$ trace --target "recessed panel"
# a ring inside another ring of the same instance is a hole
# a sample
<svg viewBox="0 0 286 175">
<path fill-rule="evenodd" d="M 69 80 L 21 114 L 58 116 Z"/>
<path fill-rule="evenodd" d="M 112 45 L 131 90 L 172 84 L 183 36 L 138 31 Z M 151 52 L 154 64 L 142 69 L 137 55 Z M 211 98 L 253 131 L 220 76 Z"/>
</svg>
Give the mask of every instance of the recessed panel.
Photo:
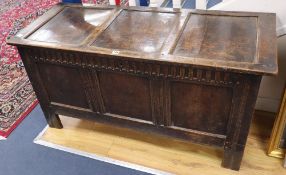
<svg viewBox="0 0 286 175">
<path fill-rule="evenodd" d="M 242 62 L 248 62 L 252 63 L 256 59 L 257 35 L 257 18 L 255 17 L 224 16 L 210 15 L 203 15 L 191 14 L 190 18 L 185 27 L 182 34 L 179 39 L 176 47 L 173 54 L 181 56 L 192 57 L 215 60 L 233 61 Z"/>
<path fill-rule="evenodd" d="M 152 121 L 151 107 L 150 102 L 150 97 L 149 80 L 146 78 L 139 77 L 126 74 L 104 72 L 99 73 L 99 78 L 101 89 L 102 94 L 104 102 L 107 112 L 124 116 L 134 118 L 140 119 L 148 121 Z"/>
<path fill-rule="evenodd" d="M 68 105 L 85 108 L 88 109 L 90 108 L 88 104 L 85 92 L 81 78 L 79 72 L 76 68 L 65 67 L 56 65 L 48 64 L 40 64 L 39 62 L 38 67 L 42 81 L 47 92 L 49 96 L 49 101 L 54 102 L 61 104 Z"/>
<path fill-rule="evenodd" d="M 123 10 L 120 14 L 104 32 L 100 34 L 92 45 L 94 46 L 113 49 L 120 49 L 133 51 L 140 52 L 152 53 L 156 52 L 160 52 L 164 43 L 166 39 L 169 35 L 172 29 L 178 23 L 180 14 L 171 13 L 153 12 L 135 11 L 131 11 Z"/>
<path fill-rule="evenodd" d="M 67 7 L 53 18 L 34 33 L 27 39 L 46 42 L 62 43 L 69 44 L 80 44 L 86 37 L 90 35 L 92 31 L 102 24 L 111 14 L 111 9 L 99 9 L 75 8 Z"/>
<path fill-rule="evenodd" d="M 225 135 L 226 133 L 228 119 L 230 112 L 232 101 L 232 89 L 227 87 L 222 87 L 206 85 L 200 85 L 189 83 L 172 82 L 171 85 L 171 113 L 173 124 L 178 127 L 186 128 L 201 131 Z"/>
</svg>

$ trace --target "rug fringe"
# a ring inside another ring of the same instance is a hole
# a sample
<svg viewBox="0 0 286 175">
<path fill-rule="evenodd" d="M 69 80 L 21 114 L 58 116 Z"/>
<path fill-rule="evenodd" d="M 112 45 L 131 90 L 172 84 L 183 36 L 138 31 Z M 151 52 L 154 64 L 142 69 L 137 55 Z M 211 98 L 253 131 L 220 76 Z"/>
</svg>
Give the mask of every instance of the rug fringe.
<svg viewBox="0 0 286 175">
<path fill-rule="evenodd" d="M 7 138 L 0 136 L 0 141 L 5 140 L 7 140 Z"/>
</svg>

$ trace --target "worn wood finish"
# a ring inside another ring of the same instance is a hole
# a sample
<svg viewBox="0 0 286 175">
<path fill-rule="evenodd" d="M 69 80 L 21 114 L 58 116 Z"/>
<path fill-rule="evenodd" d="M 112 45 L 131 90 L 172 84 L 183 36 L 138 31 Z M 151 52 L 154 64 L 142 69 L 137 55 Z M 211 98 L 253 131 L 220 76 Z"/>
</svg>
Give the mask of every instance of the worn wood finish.
<svg viewBox="0 0 286 175">
<path fill-rule="evenodd" d="M 31 34 L 28 38 L 32 40 L 38 41 L 49 42 L 61 43 L 70 44 L 81 44 L 93 30 L 96 30 L 98 26 L 102 25 L 103 22 L 110 16 L 112 9 L 104 9 L 95 11 L 91 9 L 77 8 L 64 8 L 60 13 L 50 20 L 44 25 L 35 32 Z"/>
<path fill-rule="evenodd" d="M 166 13 L 154 12 L 152 13 L 148 12 L 134 11 L 130 11 L 124 10 L 101 35 L 97 37 L 95 41 L 92 45 L 93 46 L 105 48 L 110 48 L 118 50 L 124 50 L 140 52 L 147 53 L 161 52 L 162 47 L 167 37 L 170 33 L 175 24 L 177 25 L 180 17 L 180 13 Z M 150 21 L 147 23 L 141 23 L 137 21 Z"/>
<path fill-rule="evenodd" d="M 174 51 L 174 55 L 185 56 L 192 56 L 211 59 L 227 61 L 246 62 L 252 63 L 256 61 L 257 57 L 256 53 L 257 43 L 257 17 L 248 17 L 224 16 L 219 17 L 214 15 L 201 15 L 195 14 L 191 15 L 185 28 Z M 233 27 L 226 27 L 231 26 Z"/>
<path fill-rule="evenodd" d="M 74 117 L 92 119 L 97 121 L 136 129 L 147 132 L 154 132 L 203 144 L 224 148 L 224 156 L 222 165 L 227 168 L 238 170 L 241 162 L 259 86 L 262 75 L 269 75 L 277 73 L 275 30 L 275 15 L 266 13 L 244 13 L 193 11 L 176 9 L 104 7 L 83 7 L 75 5 L 63 5 L 59 4 L 44 16 L 12 38 L 8 39 L 8 43 L 16 45 L 21 55 L 28 74 L 50 126 L 58 128 L 63 127 L 57 115 L 62 114 Z"/>
</svg>

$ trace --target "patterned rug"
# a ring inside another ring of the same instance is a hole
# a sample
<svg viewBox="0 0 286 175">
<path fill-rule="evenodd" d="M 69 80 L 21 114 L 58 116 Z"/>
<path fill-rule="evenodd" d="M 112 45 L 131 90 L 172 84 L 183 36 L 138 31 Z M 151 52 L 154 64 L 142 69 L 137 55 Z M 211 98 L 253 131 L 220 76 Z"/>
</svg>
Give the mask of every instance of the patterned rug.
<svg viewBox="0 0 286 175">
<path fill-rule="evenodd" d="M 7 37 L 14 35 L 21 29 L 30 23 L 45 12 L 55 4 L 61 0 L 0 0 L 0 136 L 7 137 L 15 128 L 29 113 L 38 103 L 34 92 L 27 76 L 21 60 L 19 56 L 16 48 L 8 45 L 5 42 Z M 95 4 L 108 4 L 108 0 L 85 0 L 82 2 L 87 2 Z"/>
<path fill-rule="evenodd" d="M 7 137 L 12 131 L 37 104 L 37 100 L 24 68 L 21 60 L 15 47 L 7 45 L 5 41 L 8 36 L 14 35 L 21 29 L 48 10 L 53 5 L 59 2 L 58 0 L 47 0 L 43 1 L 31 0 L 0 0 L 0 136 Z"/>
</svg>

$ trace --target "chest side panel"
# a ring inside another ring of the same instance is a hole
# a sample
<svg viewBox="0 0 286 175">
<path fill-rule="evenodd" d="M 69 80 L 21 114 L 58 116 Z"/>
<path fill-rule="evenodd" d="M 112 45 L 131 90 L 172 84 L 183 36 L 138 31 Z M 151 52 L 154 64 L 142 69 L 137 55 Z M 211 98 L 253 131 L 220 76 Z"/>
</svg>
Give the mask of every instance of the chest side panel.
<svg viewBox="0 0 286 175">
<path fill-rule="evenodd" d="M 49 64 L 38 64 L 37 63 L 41 78 L 48 93 L 51 103 L 55 103 L 68 105 L 80 107 L 85 108 L 89 108 L 86 98 L 85 90 L 78 70 L 74 68 L 60 66 Z"/>
<path fill-rule="evenodd" d="M 224 135 L 226 134 L 227 124 L 231 108 L 232 100 L 232 88 L 228 87 L 224 87 L 208 85 L 188 83 L 184 82 L 171 82 L 170 88 L 171 94 L 171 116 L 172 124 L 177 127 L 186 128 L 194 130 Z"/>
<path fill-rule="evenodd" d="M 147 121 L 152 121 L 151 107 L 150 98 L 150 89 L 149 82 L 148 78 L 125 74 L 112 72 L 99 72 L 99 81 L 105 106 L 108 113 L 115 114 L 128 117 L 139 119 Z"/>
</svg>

